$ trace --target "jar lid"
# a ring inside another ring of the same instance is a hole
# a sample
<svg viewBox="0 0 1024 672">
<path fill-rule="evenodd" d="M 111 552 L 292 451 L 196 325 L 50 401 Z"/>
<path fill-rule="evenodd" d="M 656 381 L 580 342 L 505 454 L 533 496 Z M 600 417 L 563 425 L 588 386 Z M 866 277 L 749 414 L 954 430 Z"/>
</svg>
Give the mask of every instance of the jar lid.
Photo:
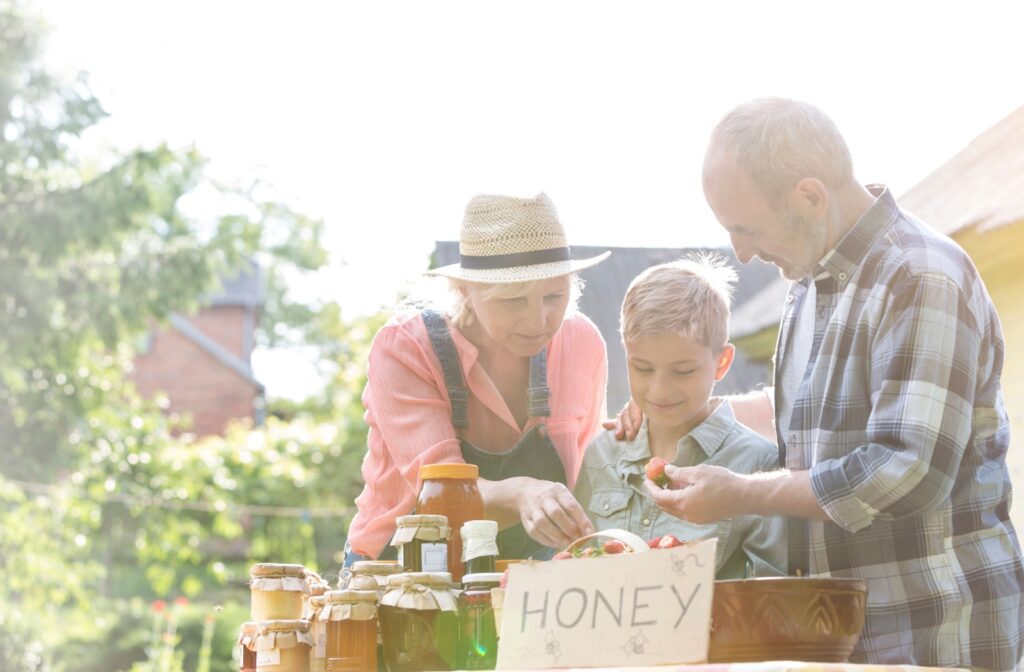
<svg viewBox="0 0 1024 672">
<path fill-rule="evenodd" d="M 253 635 L 257 633 L 259 624 L 253 621 L 249 621 L 247 622 L 243 622 L 240 627 L 240 634 L 244 636 L 247 635 Z"/>
<path fill-rule="evenodd" d="M 451 585 L 452 579 L 450 572 L 408 572 L 388 576 L 388 587 L 400 587 L 409 584 L 448 588 Z"/>
<path fill-rule="evenodd" d="M 479 478 L 479 469 L 477 465 L 462 463 L 441 463 L 439 464 L 433 464 L 421 465 L 419 473 L 419 477 L 421 481 L 431 479 L 470 479 L 474 480 Z"/>
<path fill-rule="evenodd" d="M 306 569 L 303 565 L 295 564 L 259 563 L 253 565 L 250 570 L 250 576 L 255 577 L 277 577 L 281 576 L 290 577 L 305 577 L 306 573 Z"/>
<path fill-rule="evenodd" d="M 496 571 L 503 572 L 509 569 L 510 565 L 522 563 L 525 561 L 521 559 L 496 559 L 495 562 L 495 567 Z"/>
<path fill-rule="evenodd" d="M 273 632 L 307 632 L 310 627 L 310 622 L 306 620 L 297 619 L 295 620 L 277 620 L 261 621 L 258 626 L 260 633 Z"/>
<path fill-rule="evenodd" d="M 464 523 L 461 529 L 461 534 L 464 539 L 469 538 L 496 538 L 498 531 L 498 525 L 496 521 L 490 520 L 472 520 Z"/>
<path fill-rule="evenodd" d="M 483 573 L 476 573 L 464 575 L 462 578 L 463 585 L 467 586 L 473 584 L 490 583 L 499 584 L 503 574 L 498 572 L 492 573 L 487 572 Z"/>
<path fill-rule="evenodd" d="M 381 586 L 386 585 L 387 575 L 354 574 L 351 578 L 348 583 L 341 589 L 362 591 L 371 590 L 377 591 Z"/>
<path fill-rule="evenodd" d="M 378 596 L 376 590 L 362 590 L 344 589 L 342 590 L 333 590 L 329 592 L 324 596 L 327 603 L 332 604 L 372 603 L 377 602 Z"/>
<path fill-rule="evenodd" d="M 378 575 L 386 575 L 403 572 L 403 568 L 395 561 L 359 561 L 352 564 L 350 568 L 353 574 Z"/>
</svg>

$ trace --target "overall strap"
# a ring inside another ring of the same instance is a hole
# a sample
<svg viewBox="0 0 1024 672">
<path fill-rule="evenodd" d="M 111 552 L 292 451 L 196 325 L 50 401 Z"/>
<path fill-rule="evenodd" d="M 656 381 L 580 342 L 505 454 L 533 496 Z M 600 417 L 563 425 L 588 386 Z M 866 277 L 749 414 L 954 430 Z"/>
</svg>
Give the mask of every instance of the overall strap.
<svg viewBox="0 0 1024 672">
<path fill-rule="evenodd" d="M 446 322 L 443 316 L 434 310 L 426 309 L 421 312 L 434 352 L 441 365 L 451 406 L 451 418 L 454 428 L 465 428 L 469 427 L 468 414 L 468 392 L 465 383 L 458 354 Z"/>
<path fill-rule="evenodd" d="M 530 417 L 550 417 L 549 401 L 550 393 L 547 383 L 546 347 L 530 359 L 530 376 L 528 392 L 528 409 Z"/>
</svg>

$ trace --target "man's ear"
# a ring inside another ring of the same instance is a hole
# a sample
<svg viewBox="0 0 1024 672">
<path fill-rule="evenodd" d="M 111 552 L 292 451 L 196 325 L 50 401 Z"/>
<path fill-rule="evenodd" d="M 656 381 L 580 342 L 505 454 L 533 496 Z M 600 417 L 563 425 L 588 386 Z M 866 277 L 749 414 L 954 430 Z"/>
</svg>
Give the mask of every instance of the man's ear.
<svg viewBox="0 0 1024 672">
<path fill-rule="evenodd" d="M 815 219 L 819 219 L 824 216 L 828 209 L 829 201 L 829 190 L 818 178 L 803 178 L 794 185 L 791 195 L 794 201 L 792 205 L 800 212 L 811 216 Z"/>
<path fill-rule="evenodd" d="M 717 356 L 715 376 L 715 381 L 721 381 L 724 377 L 733 363 L 735 355 L 735 346 L 728 342 Z"/>
</svg>

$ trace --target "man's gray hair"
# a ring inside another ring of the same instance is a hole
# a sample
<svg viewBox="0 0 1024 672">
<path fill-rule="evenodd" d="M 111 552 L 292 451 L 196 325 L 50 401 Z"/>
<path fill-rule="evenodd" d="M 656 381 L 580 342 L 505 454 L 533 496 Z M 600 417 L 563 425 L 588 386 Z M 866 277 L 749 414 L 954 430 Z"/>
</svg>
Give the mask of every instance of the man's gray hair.
<svg viewBox="0 0 1024 672">
<path fill-rule="evenodd" d="M 831 189 L 843 186 L 853 180 L 852 158 L 846 143 L 834 122 L 819 109 L 805 102 L 780 98 L 759 98 L 743 104 L 728 113 L 712 131 L 705 162 L 722 151 L 750 174 L 769 200 L 774 200 L 800 180 L 809 177 L 818 179 Z"/>
</svg>

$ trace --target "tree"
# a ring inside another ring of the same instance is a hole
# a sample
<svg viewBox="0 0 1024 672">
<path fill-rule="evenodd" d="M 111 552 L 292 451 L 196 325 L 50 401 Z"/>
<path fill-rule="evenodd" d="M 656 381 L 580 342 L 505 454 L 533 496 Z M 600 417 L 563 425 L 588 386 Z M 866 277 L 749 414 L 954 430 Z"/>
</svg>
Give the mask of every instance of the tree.
<svg viewBox="0 0 1024 672">
<path fill-rule="evenodd" d="M 216 278 L 255 257 L 267 272 L 270 293 L 259 338 L 263 344 L 328 341 L 348 336 L 336 304 L 306 305 L 288 298 L 287 274 L 317 269 L 327 258 L 320 240 L 323 225 L 251 190 L 231 190 L 233 210 L 205 224 L 185 215 L 180 202 L 199 185 L 209 185 L 200 153 L 162 146 L 97 157 L 82 157 L 81 135 L 106 115 L 84 77 L 60 81 L 39 64 L 44 34 L 33 7 L 18 0 L 0 0 L 0 330 L 0 558 L 0 654 L 8 672 L 43 670 L 58 660 L 48 648 L 70 610 L 88 616 L 91 604 L 120 596 L 183 593 L 194 595 L 239 577 L 219 559 L 221 546 L 242 535 L 237 504 L 346 509 L 357 487 L 363 428 L 357 406 L 361 373 L 342 366 L 346 407 L 336 411 L 324 400 L 319 420 L 277 421 L 258 431 L 239 426 L 224 439 L 175 438 L 157 403 L 141 399 L 125 379 L 138 337 L 176 311 L 189 312 L 215 286 Z M 302 561 L 327 563 L 331 556 L 315 543 L 317 526 L 324 526 L 340 549 L 347 517 L 300 520 L 298 545 L 269 529 L 254 532 L 250 554 L 299 553 Z M 87 669 L 86 647 L 71 644 L 70 668 Z M 99 660 L 95 669 L 113 669 L 110 660 Z M 138 566 L 138 575 L 114 574 Z"/>
</svg>

